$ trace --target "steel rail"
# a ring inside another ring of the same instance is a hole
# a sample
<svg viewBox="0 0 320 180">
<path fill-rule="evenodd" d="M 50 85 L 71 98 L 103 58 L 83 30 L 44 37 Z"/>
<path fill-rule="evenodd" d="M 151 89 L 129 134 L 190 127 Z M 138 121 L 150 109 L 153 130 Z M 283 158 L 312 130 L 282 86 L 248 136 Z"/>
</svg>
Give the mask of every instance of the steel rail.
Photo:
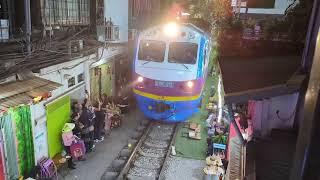
<svg viewBox="0 0 320 180">
<path fill-rule="evenodd" d="M 121 171 L 117 179 L 118 180 L 125 180 L 125 179 L 127 175 L 131 165 L 135 158 L 139 149 L 147 137 L 148 134 L 153 126 L 151 126 L 155 123 L 151 122 L 148 126 L 146 131 L 145 131 L 143 135 L 140 139 L 138 143 L 136 145 L 130 156 L 125 165 Z"/>
<path fill-rule="evenodd" d="M 171 153 L 172 149 L 172 145 L 174 144 L 176 136 L 177 136 L 178 128 L 178 124 L 175 124 L 174 131 L 173 135 L 172 135 L 170 144 L 169 145 L 168 151 L 163 162 L 162 166 L 161 166 L 159 175 L 157 179 L 160 179 L 161 178 L 163 173 L 164 173 L 164 168 L 163 168 L 165 165 Z"/>
</svg>

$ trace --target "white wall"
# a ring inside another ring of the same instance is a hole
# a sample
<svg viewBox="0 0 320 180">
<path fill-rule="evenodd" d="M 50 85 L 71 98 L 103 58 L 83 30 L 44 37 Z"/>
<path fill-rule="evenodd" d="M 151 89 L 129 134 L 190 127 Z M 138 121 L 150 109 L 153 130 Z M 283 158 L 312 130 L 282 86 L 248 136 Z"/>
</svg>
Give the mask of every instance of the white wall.
<svg viewBox="0 0 320 180">
<path fill-rule="evenodd" d="M 48 145 L 47 134 L 46 113 L 45 104 L 49 101 L 53 100 L 63 95 L 70 95 L 72 99 L 76 99 L 80 100 L 84 99 L 85 95 L 86 83 L 87 80 L 86 75 L 88 75 L 89 69 L 87 66 L 87 62 L 95 58 L 95 55 L 81 58 L 75 60 L 41 69 L 39 74 L 36 76 L 62 84 L 63 85 L 52 92 L 52 96 L 46 101 L 31 106 L 31 115 L 33 126 L 34 148 L 35 154 L 35 158 L 36 162 L 43 157 L 48 157 Z M 68 89 L 68 78 L 73 77 L 71 76 L 75 76 L 75 80 L 76 84 Z M 84 82 L 78 83 L 77 75 L 81 73 L 85 74 Z"/>
<path fill-rule="evenodd" d="M 47 137 L 46 118 L 46 114 L 44 106 L 44 102 L 41 102 L 41 103 L 34 105 L 30 106 L 31 112 L 31 119 L 33 123 L 33 128 L 34 146 L 35 156 L 35 160 L 36 164 L 42 157 L 48 157 L 48 144 Z"/>
<path fill-rule="evenodd" d="M 128 40 L 128 1 L 130 0 L 104 0 L 104 7 L 105 5 L 104 14 L 106 19 L 109 20 L 110 17 L 114 25 L 118 25 L 120 30 L 120 40 L 115 42 L 127 42 Z"/>
<path fill-rule="evenodd" d="M 298 93 L 294 94 L 282 96 L 281 96 L 268 99 L 259 101 L 255 101 L 255 107 L 254 114 L 252 118 L 255 133 L 261 134 L 263 136 L 267 135 L 272 129 L 283 129 L 292 128 L 294 123 L 295 114 L 295 110 L 298 98 Z M 279 116 L 275 113 L 279 110 Z"/>
<path fill-rule="evenodd" d="M 90 61 L 96 58 L 96 55 L 92 55 L 86 57 L 80 58 L 75 60 L 60 64 L 41 69 L 39 74 L 38 75 L 39 77 L 56 82 L 61 84 L 63 85 L 52 92 L 52 96 L 49 100 L 53 99 L 71 90 L 80 85 L 86 86 L 86 82 L 86 81 L 90 80 L 85 76 L 88 76 L 89 72 L 86 61 Z M 68 87 L 68 81 L 71 77 L 75 77 L 75 85 L 71 87 Z M 78 78 L 77 76 L 82 73 L 85 75 L 84 82 L 78 82 Z M 83 99 L 85 95 L 83 90 L 83 94 L 76 92 L 79 97 L 79 99 Z"/>
<path fill-rule="evenodd" d="M 93 63 L 90 64 L 89 68 L 93 68 L 109 62 L 112 58 L 118 55 L 126 54 L 128 53 L 127 46 L 125 45 L 116 45 L 112 46 L 107 48 L 108 49 L 104 48 L 99 48 L 98 51 L 98 55 L 99 61 L 97 61 Z"/>
<path fill-rule="evenodd" d="M 257 14 L 274 14 L 283 15 L 286 9 L 292 2 L 288 0 L 276 0 L 274 8 L 270 9 L 256 8 L 250 8 L 248 9 L 248 13 Z M 247 12 L 246 11 L 246 8 L 241 8 L 240 12 L 243 13 Z"/>
</svg>

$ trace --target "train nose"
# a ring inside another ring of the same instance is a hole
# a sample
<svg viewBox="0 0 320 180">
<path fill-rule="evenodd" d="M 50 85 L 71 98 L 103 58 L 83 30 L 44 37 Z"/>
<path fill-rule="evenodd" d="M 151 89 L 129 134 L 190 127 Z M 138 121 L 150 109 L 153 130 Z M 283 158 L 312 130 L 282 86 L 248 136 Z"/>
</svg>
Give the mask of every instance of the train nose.
<svg viewBox="0 0 320 180">
<path fill-rule="evenodd" d="M 157 104 L 156 102 L 155 110 L 157 113 L 161 113 L 166 112 L 166 111 L 171 109 L 171 106 L 168 104 L 162 102 L 158 102 Z"/>
</svg>

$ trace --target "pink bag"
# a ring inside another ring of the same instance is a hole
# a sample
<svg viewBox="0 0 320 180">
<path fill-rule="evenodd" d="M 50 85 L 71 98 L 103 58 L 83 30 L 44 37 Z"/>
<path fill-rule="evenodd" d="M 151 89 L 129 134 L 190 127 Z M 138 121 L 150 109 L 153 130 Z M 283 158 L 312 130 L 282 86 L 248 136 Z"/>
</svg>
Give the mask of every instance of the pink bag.
<svg viewBox="0 0 320 180">
<path fill-rule="evenodd" d="M 41 177 L 42 178 L 57 179 L 57 169 L 54 163 L 51 159 L 46 158 L 42 158 L 39 163 L 41 174 L 40 173 Z"/>
<path fill-rule="evenodd" d="M 70 147 L 71 154 L 72 158 L 77 159 L 80 157 L 84 156 L 86 152 L 85 145 L 83 140 L 77 140 L 77 142 L 74 142 Z"/>
</svg>

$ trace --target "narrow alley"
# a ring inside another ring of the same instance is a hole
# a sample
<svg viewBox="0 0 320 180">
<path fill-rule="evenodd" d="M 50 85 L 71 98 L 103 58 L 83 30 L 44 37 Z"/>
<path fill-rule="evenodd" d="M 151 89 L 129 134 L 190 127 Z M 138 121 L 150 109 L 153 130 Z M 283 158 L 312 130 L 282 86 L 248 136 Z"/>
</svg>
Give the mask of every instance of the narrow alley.
<svg viewBox="0 0 320 180">
<path fill-rule="evenodd" d="M 0 0 L 0 180 L 210 180 L 319 180 L 320 148 L 319 144 L 320 86 L 320 50 L 320 2 L 312 0 L 93 0 Z"/>
</svg>

